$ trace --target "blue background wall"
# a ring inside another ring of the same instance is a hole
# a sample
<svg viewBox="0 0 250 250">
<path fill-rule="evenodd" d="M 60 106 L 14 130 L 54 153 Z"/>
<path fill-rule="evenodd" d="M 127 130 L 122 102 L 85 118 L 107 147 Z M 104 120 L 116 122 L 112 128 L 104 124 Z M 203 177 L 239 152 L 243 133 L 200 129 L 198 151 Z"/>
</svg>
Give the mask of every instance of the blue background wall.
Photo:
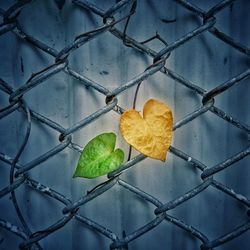
<svg viewBox="0 0 250 250">
<path fill-rule="evenodd" d="M 208 91 L 246 70 L 249 69 L 249 57 L 221 41 L 206 31 L 173 51 L 167 60 L 165 66 L 200 87 Z M 152 58 L 127 46 L 109 32 L 105 32 L 71 53 L 68 59 L 70 67 L 80 74 L 85 76 L 111 90 L 122 85 L 145 70 L 152 62 Z M 23 98 L 31 109 L 51 119 L 65 128 L 70 127 L 105 105 L 105 97 L 101 94 L 65 73 L 61 71 L 26 93 Z M 49 1 L 34 1 L 24 6 L 18 18 L 19 23 L 26 33 L 59 51 L 74 40 L 76 36 L 102 25 L 102 18 L 83 9 L 69 1 Z M 217 165 L 233 155 L 249 147 L 249 139 L 245 132 L 208 111 L 174 132 L 174 139 L 172 145 L 209 167 Z M 205 191 L 172 210 L 168 211 L 169 214 L 200 230 L 211 241 L 231 231 L 248 220 L 246 206 L 210 185 Z M 165 203 L 182 195 L 202 182 L 199 170 L 172 153 L 168 153 L 167 161 L 163 163 L 152 159 L 146 159 L 124 172 L 119 178 L 148 193 Z M 109 229 L 121 238 L 124 230 L 128 235 L 155 218 L 154 206 L 117 184 L 100 196 L 80 207 L 79 213 Z M 174 1 L 144 1 L 140 0 L 128 26 L 127 34 L 140 42 L 158 34 L 170 44 L 201 25 L 202 19 Z M 24 84 L 32 74 L 41 70 L 54 63 L 54 58 L 19 38 L 11 31 L 0 37 L 1 58 L 0 77 L 15 90 Z M 73 179 L 72 176 L 80 153 L 67 146 L 63 151 L 29 171 L 29 176 L 43 184 L 63 194 L 71 200 L 76 201 L 96 185 L 106 180 L 106 176 L 95 179 Z M 144 103 L 150 98 L 162 100 L 172 108 L 175 123 L 202 106 L 202 97 L 159 71 L 144 81 L 140 89 L 137 102 L 137 110 L 142 110 Z M 23 184 L 16 191 L 17 199 L 24 217 L 32 232 L 42 230 L 62 218 L 63 205 Z M 111 240 L 73 219 L 67 225 L 40 241 L 40 245 L 45 249 L 109 249 Z M 164 221 L 151 231 L 129 243 L 129 250 L 141 249 L 199 249 L 201 242 L 190 234 L 168 222 Z M 238 0 L 215 15 L 216 19 L 216 27 L 249 48 L 250 1 Z M 249 80 L 245 79 L 215 98 L 215 105 L 243 123 L 249 124 Z M 26 147 L 19 160 L 20 164 L 26 164 L 55 146 L 59 144 L 59 133 L 45 125 L 32 119 L 31 133 Z M 0 120 L 0 152 L 14 158 L 25 134 L 26 118 L 22 112 L 16 111 Z M 128 148 L 119 131 L 119 115 L 112 111 L 72 134 L 73 142 L 83 147 L 90 139 L 100 133 L 112 131 L 118 134 L 117 145 L 128 154 Z M 250 178 L 249 159 L 247 157 L 215 175 L 214 179 L 222 183 L 242 195 L 249 198 L 250 192 L 249 176 Z M 0 218 L 22 227 L 12 203 L 9 194 L 0 199 Z M 0 227 L 0 249 L 16 249 L 23 240 Z M 217 248 L 221 250 L 249 249 L 250 236 L 247 232 L 241 236 Z M 119 106 L 125 109 L 132 108 L 135 86 L 117 96 Z M 0 168 L 0 189 L 9 185 L 9 165 L 1 161 Z M 219 2 L 218 1 L 190 1 L 205 11 Z M 90 1 L 105 10 L 114 5 L 115 1 L 97 1 Z M 0 109 L 8 105 L 9 95 L 0 90 Z M 165 46 L 159 41 L 154 40 L 146 45 L 157 52 Z M 1 1 L 1 8 L 5 10 L 12 5 L 13 1 Z M 125 6 L 116 16 L 124 16 L 129 10 Z M 123 22 L 115 26 L 121 30 L 125 27 Z M 139 153 L 133 150 L 133 157 Z"/>
</svg>

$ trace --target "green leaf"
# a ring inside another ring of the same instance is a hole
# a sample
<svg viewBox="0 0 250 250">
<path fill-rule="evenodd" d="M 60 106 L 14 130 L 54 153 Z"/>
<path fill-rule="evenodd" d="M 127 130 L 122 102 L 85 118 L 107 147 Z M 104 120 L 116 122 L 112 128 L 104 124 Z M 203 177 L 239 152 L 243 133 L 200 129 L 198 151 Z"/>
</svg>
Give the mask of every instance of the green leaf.
<svg viewBox="0 0 250 250">
<path fill-rule="evenodd" d="M 124 160 L 124 152 L 120 149 L 115 150 L 116 136 L 114 133 L 104 133 L 97 136 L 87 143 L 81 154 L 73 177 L 78 177 L 93 178 L 104 175 L 117 169 L 121 165 Z"/>
</svg>

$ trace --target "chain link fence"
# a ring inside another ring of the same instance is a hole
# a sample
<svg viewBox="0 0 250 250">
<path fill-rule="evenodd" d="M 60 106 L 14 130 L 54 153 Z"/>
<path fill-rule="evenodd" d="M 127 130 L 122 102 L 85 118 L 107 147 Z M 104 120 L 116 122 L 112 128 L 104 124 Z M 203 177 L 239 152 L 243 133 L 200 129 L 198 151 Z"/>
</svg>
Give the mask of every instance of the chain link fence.
<svg viewBox="0 0 250 250">
<path fill-rule="evenodd" d="M 177 8 L 184 8 L 202 21 L 201 25 L 187 33 L 177 40 L 169 44 L 158 34 L 142 42 L 128 35 L 130 21 L 135 16 L 140 5 L 136 0 L 120 0 L 106 10 L 90 2 L 85 1 L 73 0 L 71 4 L 80 10 L 82 15 L 96 15 L 102 18 L 103 24 L 94 29 L 77 36 L 75 40 L 62 49 L 57 50 L 28 33 L 19 23 L 19 16 L 32 0 L 20 0 L 5 9 L 1 9 L 2 22 L 0 26 L 0 33 L 2 37 L 11 32 L 20 39 L 33 48 L 54 58 L 54 62 L 41 70 L 32 74 L 25 83 L 15 89 L 5 79 L 0 78 L 0 91 L 10 102 L 0 110 L 1 122 L 12 114 L 23 113 L 25 118 L 25 135 L 20 135 L 21 141 L 20 146 L 14 157 L 7 152 L 0 152 L 0 161 L 9 165 L 9 183 L 6 187 L 1 184 L 0 197 L 11 196 L 11 201 L 20 221 L 20 227 L 0 216 L 0 228 L 18 236 L 22 239 L 19 249 L 42 249 L 41 243 L 44 239 L 58 230 L 62 230 L 69 222 L 76 220 L 110 241 L 110 249 L 128 249 L 131 242 L 144 235 L 149 235 L 153 229 L 164 221 L 185 231 L 192 237 L 199 241 L 201 250 L 212 249 L 221 246 L 245 233 L 250 229 L 249 214 L 250 200 L 214 178 L 219 173 L 225 171 L 234 164 L 249 155 L 250 151 L 249 146 L 233 155 L 229 155 L 225 160 L 210 167 L 174 146 L 170 147 L 169 153 L 183 160 L 189 165 L 200 171 L 200 183 L 187 192 L 172 200 L 165 202 L 158 199 L 153 195 L 124 180 L 122 175 L 129 169 L 133 169 L 140 162 L 146 161 L 145 156 L 140 154 L 127 161 L 117 170 L 107 175 L 108 181 L 103 183 L 76 200 L 42 183 L 37 179 L 30 178 L 30 170 L 36 170 L 40 165 L 67 148 L 81 153 L 82 146 L 74 142 L 73 137 L 76 132 L 82 130 L 87 126 L 109 112 L 115 112 L 119 115 L 123 113 L 125 109 L 119 105 L 119 96 L 142 84 L 153 75 L 160 71 L 168 79 L 173 79 L 174 83 L 190 90 L 194 96 L 201 99 L 200 108 L 194 110 L 175 123 L 173 130 L 176 131 L 206 113 L 211 113 L 240 130 L 248 141 L 250 126 L 235 118 L 229 113 L 216 106 L 215 98 L 227 91 L 234 86 L 240 85 L 250 74 L 249 68 L 221 84 L 218 84 L 210 90 L 204 89 L 166 66 L 167 61 L 171 53 L 180 47 L 188 45 L 191 39 L 195 40 L 201 34 L 206 35 L 211 34 L 220 40 L 232 50 L 236 50 L 249 60 L 250 51 L 248 47 L 229 36 L 217 27 L 216 15 L 226 8 L 231 8 L 234 1 L 230 0 L 221 1 L 206 11 L 197 6 L 190 1 L 182 0 L 176 0 Z M 115 88 L 111 89 L 77 72 L 70 64 L 68 58 L 76 50 L 105 33 L 109 33 L 116 39 L 120 39 L 123 45 L 152 58 L 152 64 L 130 80 Z M 106 104 L 88 116 L 67 128 L 59 124 L 52 119 L 30 108 L 25 99 L 26 95 L 52 77 L 63 71 L 70 78 L 75 79 L 86 86 L 88 91 L 94 91 L 102 94 Z M 215 238 L 210 238 L 198 228 L 172 215 L 168 212 L 175 209 L 205 191 L 209 187 L 213 188 L 214 192 L 220 191 L 229 196 L 237 203 L 241 203 L 244 207 L 247 215 L 245 222 L 229 230 Z M 97 197 L 103 195 L 116 185 L 133 193 L 141 199 L 154 206 L 153 219 L 132 232 L 124 232 L 122 236 L 102 225 L 82 214 L 79 210 Z M 19 202 L 22 198 L 18 196 L 18 189 L 24 185 L 62 204 L 61 218 L 49 226 L 38 231 L 32 231 L 28 220 L 24 218 Z M 31 137 L 31 128 L 33 123 L 41 124 L 55 130 L 59 137 L 58 144 L 52 148 L 29 161 L 25 165 L 21 163 L 20 159 Z M 150 48 L 149 43 L 155 40 L 160 41 L 164 46 L 159 52 Z M 164 19 L 162 22 L 174 24 L 175 20 Z M 59 7 L 64 5 L 64 1 L 56 1 Z M 45 244 L 44 249 L 50 249 Z"/>
</svg>

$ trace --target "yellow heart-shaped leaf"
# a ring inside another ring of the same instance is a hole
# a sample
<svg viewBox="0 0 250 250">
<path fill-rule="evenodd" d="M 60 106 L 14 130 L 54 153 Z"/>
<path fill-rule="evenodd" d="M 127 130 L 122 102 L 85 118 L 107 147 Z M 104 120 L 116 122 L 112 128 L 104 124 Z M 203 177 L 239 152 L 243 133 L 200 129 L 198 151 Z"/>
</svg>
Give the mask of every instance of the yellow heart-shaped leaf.
<svg viewBox="0 0 250 250">
<path fill-rule="evenodd" d="M 153 99 L 149 99 L 145 104 L 143 110 L 143 118 L 139 112 L 133 109 L 127 111 L 122 114 L 120 121 L 120 129 L 123 136 L 126 141 L 137 150 L 143 154 L 152 158 L 157 159 L 164 161 L 166 160 L 166 154 L 171 144 L 172 140 L 173 119 L 171 109 L 165 104 Z"/>
</svg>

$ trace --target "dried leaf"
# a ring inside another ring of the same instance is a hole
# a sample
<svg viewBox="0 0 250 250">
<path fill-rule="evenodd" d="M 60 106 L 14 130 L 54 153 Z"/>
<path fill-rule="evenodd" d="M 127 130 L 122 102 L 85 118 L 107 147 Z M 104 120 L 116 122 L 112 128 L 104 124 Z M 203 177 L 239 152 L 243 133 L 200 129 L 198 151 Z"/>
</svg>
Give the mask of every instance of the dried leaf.
<svg viewBox="0 0 250 250">
<path fill-rule="evenodd" d="M 149 99 L 145 104 L 143 110 L 143 118 L 139 112 L 133 109 L 127 111 L 122 114 L 120 121 L 120 129 L 123 136 L 126 141 L 137 150 L 143 154 L 152 158 L 157 159 L 164 161 L 166 160 L 166 154 L 171 144 L 172 139 L 173 119 L 171 109 L 165 104 L 153 99 Z"/>
<path fill-rule="evenodd" d="M 122 163 L 124 159 L 124 152 L 120 149 L 115 150 L 116 136 L 114 133 L 105 133 L 97 136 L 90 141 L 88 143 L 83 150 L 81 154 L 73 177 L 78 177 L 93 178 L 104 175 L 117 169 Z"/>
</svg>

